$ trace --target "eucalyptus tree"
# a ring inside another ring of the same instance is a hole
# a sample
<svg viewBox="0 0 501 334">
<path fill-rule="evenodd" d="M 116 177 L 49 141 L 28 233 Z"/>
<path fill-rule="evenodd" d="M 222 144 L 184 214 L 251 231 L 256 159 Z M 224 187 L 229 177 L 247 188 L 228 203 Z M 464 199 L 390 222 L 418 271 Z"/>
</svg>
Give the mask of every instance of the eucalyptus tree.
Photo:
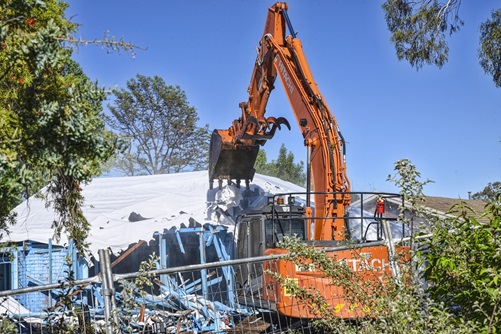
<svg viewBox="0 0 501 334">
<path fill-rule="evenodd" d="M 102 115 L 102 103 L 105 98 L 105 92 L 89 79 L 75 61 L 71 58 L 74 46 L 79 42 L 72 37 L 78 27 L 65 17 L 66 4 L 57 0 L 37 1 L 5 0 L 0 3 L 0 222 L 2 230 L 7 230 L 9 225 L 15 223 L 17 218 L 10 211 L 22 201 L 35 194 L 44 198 L 47 204 L 54 208 L 56 215 L 53 224 L 56 239 L 64 232 L 75 241 L 80 252 L 85 251 L 89 226 L 81 210 L 83 199 L 80 186 L 100 174 L 102 165 L 117 150 L 117 139 L 106 130 Z M 114 47 L 121 47 L 115 43 Z"/>
<path fill-rule="evenodd" d="M 459 32 L 464 23 L 460 16 L 461 0 L 386 0 L 382 6 L 388 27 L 391 33 L 391 41 L 395 46 L 397 56 L 399 60 L 406 59 L 414 68 L 419 69 L 426 64 L 442 67 L 449 59 L 449 50 L 447 42 L 447 35 L 452 35 Z M 479 63 L 486 73 L 491 76 L 496 86 L 501 88 L 501 9 L 494 9 L 491 14 L 479 27 L 480 32 L 478 50 Z"/>
<path fill-rule="evenodd" d="M 128 145 L 117 158 L 115 168 L 127 175 L 159 174 L 176 173 L 185 171 L 202 170 L 207 168 L 209 147 L 209 133 L 208 124 L 202 127 L 196 126 L 199 119 L 196 108 L 189 104 L 186 94 L 179 86 L 167 85 L 163 79 L 157 76 L 150 77 L 139 75 L 127 81 L 127 88 L 116 90 L 114 103 L 108 107 L 112 115 L 107 117 L 107 123 L 123 140 L 127 141 Z"/>
</svg>

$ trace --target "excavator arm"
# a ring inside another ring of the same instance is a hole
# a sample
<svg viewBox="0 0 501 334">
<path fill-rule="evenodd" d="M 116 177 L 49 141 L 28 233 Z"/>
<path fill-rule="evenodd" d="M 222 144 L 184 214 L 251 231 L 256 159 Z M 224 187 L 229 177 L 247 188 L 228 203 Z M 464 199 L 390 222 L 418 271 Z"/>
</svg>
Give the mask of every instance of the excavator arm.
<svg viewBox="0 0 501 334">
<path fill-rule="evenodd" d="M 266 106 L 271 92 L 274 88 L 274 83 L 277 75 L 276 71 L 269 61 L 264 64 L 258 47 L 258 53 L 248 89 L 249 96 L 248 101 L 240 103 L 241 117 L 233 121 L 231 126 L 224 130 L 214 130 L 212 134 L 209 157 L 209 179 L 211 189 L 214 180 L 218 180 L 221 186 L 223 180 L 235 180 L 239 185 L 241 180 L 245 180 L 247 185 L 254 178 L 254 164 L 260 147 L 273 137 L 277 129 L 281 129 L 284 124 L 290 131 L 290 123 L 283 117 L 271 117 L 265 118 Z M 285 46 L 285 22 L 282 11 L 287 5 L 283 3 L 278 3 L 269 8 L 263 35 L 271 34 L 278 37 L 280 43 Z"/>
<path fill-rule="evenodd" d="M 264 36 L 262 43 L 273 55 L 273 64 L 283 85 L 304 139 L 304 144 L 308 150 L 308 168 L 311 172 L 312 184 L 314 193 L 315 213 L 316 217 L 343 217 L 345 209 L 349 204 L 351 198 L 345 193 L 350 191 L 350 185 L 346 172 L 345 143 L 337 122 L 322 96 L 314 80 L 303 52 L 302 45 L 299 39 L 290 35 L 286 38 L 286 47 L 280 47 L 274 38 L 269 34 Z M 315 222 L 314 240 L 340 240 L 344 239 L 343 227 L 344 223 L 342 219 L 326 219 L 321 222 Z"/>
<path fill-rule="evenodd" d="M 308 150 L 308 171 L 312 176 L 306 188 L 314 187 L 315 216 L 328 218 L 315 222 L 313 240 L 344 240 L 343 220 L 335 218 L 343 217 L 345 209 L 351 200 L 346 193 L 350 191 L 350 185 L 346 174 L 345 151 L 345 144 L 336 121 L 320 92 L 314 80 L 304 54 L 300 40 L 296 36 L 287 14 L 287 4 L 278 2 L 269 8 L 264 31 L 260 44 L 248 91 L 249 101 L 240 103 L 242 116 L 234 121 L 228 130 L 215 130 L 212 135 L 209 168 L 209 177 L 212 186 L 213 180 L 244 180 L 248 184 L 254 174 L 254 164 L 260 146 L 264 145 L 283 124 L 291 129 L 287 119 L 271 117 L 265 118 L 266 106 L 277 76 L 279 77 L 287 96 L 304 139 L 304 143 Z M 286 36 L 286 25 L 290 34 Z"/>
</svg>

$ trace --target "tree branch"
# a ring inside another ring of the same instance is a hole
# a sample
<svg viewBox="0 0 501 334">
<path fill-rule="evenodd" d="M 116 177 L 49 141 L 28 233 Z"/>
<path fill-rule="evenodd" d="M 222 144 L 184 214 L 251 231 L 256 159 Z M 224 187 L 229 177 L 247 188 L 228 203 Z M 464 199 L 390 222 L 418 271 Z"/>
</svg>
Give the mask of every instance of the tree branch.
<svg viewBox="0 0 501 334">
<path fill-rule="evenodd" d="M 103 38 L 101 39 L 88 40 L 80 38 L 76 38 L 72 36 L 67 36 L 69 37 L 62 39 L 58 39 L 61 41 L 73 45 L 78 53 L 80 46 L 84 46 L 93 45 L 100 46 L 110 52 L 119 52 L 121 51 L 130 52 L 134 58 L 137 50 L 147 51 L 147 48 L 143 48 L 136 45 L 130 42 L 127 42 L 122 38 L 118 40 L 114 36 L 110 36 L 109 32 L 105 32 Z"/>
</svg>

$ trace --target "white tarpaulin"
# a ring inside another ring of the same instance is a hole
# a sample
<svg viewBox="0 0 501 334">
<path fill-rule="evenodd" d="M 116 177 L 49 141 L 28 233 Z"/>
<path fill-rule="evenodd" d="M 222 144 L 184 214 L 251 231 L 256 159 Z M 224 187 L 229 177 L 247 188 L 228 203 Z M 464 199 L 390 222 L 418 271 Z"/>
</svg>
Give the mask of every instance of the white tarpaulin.
<svg viewBox="0 0 501 334">
<path fill-rule="evenodd" d="M 83 212 L 91 226 L 89 239 L 91 253 L 96 256 L 99 249 L 110 249 L 115 253 L 128 248 L 130 244 L 142 240 L 150 241 L 156 233 L 174 227 L 178 228 L 183 224 L 187 226 L 190 218 L 202 224 L 210 222 L 220 223 L 213 211 L 218 204 L 225 211 L 235 205 L 241 194 L 235 193 L 236 187 L 225 187 L 218 192 L 217 186 L 210 192 L 207 171 L 147 176 L 97 178 L 82 188 L 85 201 Z M 43 200 L 31 198 L 14 209 L 17 214 L 17 225 L 11 227 L 11 233 L 2 240 L 18 242 L 28 240 L 46 243 L 53 237 L 52 223 L 56 217 L 52 208 L 46 208 Z M 252 188 L 257 186 L 265 193 L 303 192 L 305 189 L 277 178 L 256 174 L 252 183 Z M 54 244 L 67 245 L 69 240 L 62 234 L 60 242 L 53 240 Z M 135 218 L 146 219 L 138 221 L 129 221 L 132 212 Z M 240 191 L 246 190 L 244 185 Z"/>
</svg>

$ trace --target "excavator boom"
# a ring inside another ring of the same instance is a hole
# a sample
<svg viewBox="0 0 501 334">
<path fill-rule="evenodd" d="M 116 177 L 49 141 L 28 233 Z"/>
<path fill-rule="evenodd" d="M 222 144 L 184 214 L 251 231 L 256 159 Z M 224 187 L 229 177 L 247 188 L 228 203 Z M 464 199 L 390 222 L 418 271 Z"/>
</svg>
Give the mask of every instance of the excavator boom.
<svg viewBox="0 0 501 334">
<path fill-rule="evenodd" d="M 276 70 L 269 64 L 263 64 L 258 53 L 248 90 L 249 96 L 248 100 L 239 104 L 242 113 L 240 118 L 234 120 L 228 129 L 216 130 L 212 133 L 209 160 L 209 182 L 212 189 L 214 179 L 221 183 L 224 179 L 228 181 L 234 180 L 239 184 L 242 179 L 248 184 L 253 178 L 255 172 L 254 165 L 260 147 L 273 137 L 277 129 L 279 130 L 284 126 L 290 130 L 290 123 L 284 117 L 265 117 L 266 107 L 270 93 L 274 88 L 274 84 L 276 77 Z M 285 21 L 283 17 L 283 12 L 287 7 L 287 3 L 277 3 L 269 9 L 263 36 L 269 34 L 277 36 L 279 44 L 285 47 Z"/>
<path fill-rule="evenodd" d="M 212 133 L 209 166 L 209 179 L 212 187 L 213 180 L 218 180 L 221 185 L 222 180 L 235 180 L 238 185 L 242 179 L 248 184 L 254 176 L 254 164 L 260 147 L 273 137 L 277 129 L 281 129 L 283 125 L 290 129 L 289 122 L 283 117 L 265 117 L 267 103 L 271 92 L 275 87 L 275 81 L 278 76 L 286 93 L 309 153 L 307 164 L 311 173 L 307 186 L 313 188 L 318 195 L 314 195 L 315 210 L 321 217 L 342 217 L 350 199 L 348 194 L 350 187 L 345 165 L 345 144 L 336 121 L 320 92 L 314 80 L 304 54 L 300 40 L 297 38 L 287 14 L 287 3 L 278 2 L 269 8 L 264 31 L 261 39 L 248 90 L 249 96 L 248 101 L 240 103 L 241 117 L 235 120 L 228 130 L 216 130 Z M 344 238 L 342 220 L 338 219 L 325 219 L 315 225 L 314 240 L 340 240 Z"/>
</svg>

